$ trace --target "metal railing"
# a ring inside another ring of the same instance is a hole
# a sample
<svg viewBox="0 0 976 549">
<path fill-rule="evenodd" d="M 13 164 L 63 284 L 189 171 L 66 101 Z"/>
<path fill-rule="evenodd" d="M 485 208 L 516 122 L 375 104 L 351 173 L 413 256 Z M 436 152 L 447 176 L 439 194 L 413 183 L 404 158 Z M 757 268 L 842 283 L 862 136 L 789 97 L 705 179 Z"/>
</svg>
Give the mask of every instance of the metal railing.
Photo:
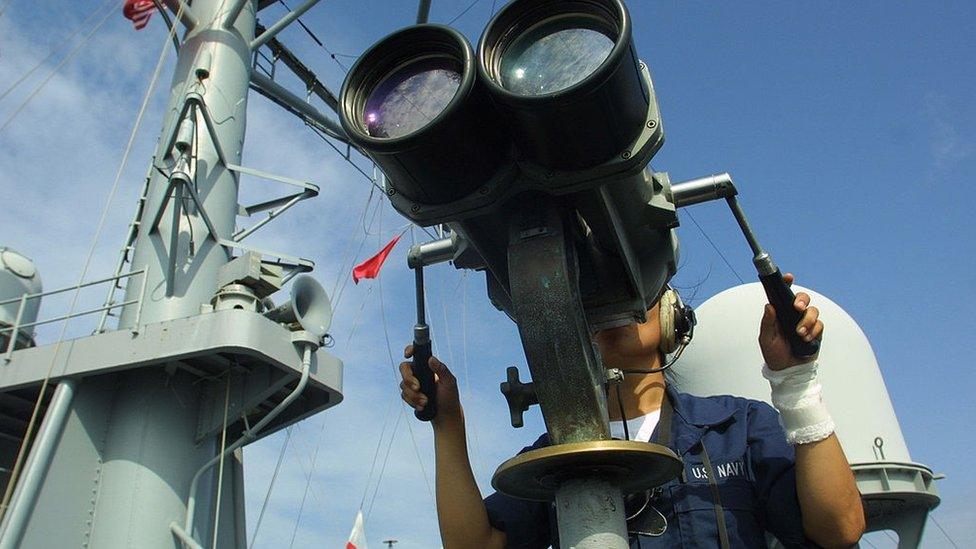
<svg viewBox="0 0 976 549">
<path fill-rule="evenodd" d="M 4 362 L 10 361 L 18 338 L 23 330 L 60 321 L 101 312 L 105 313 L 100 321 L 96 332 L 103 331 L 106 318 L 111 310 L 135 304 L 136 308 L 134 327 L 138 327 L 141 316 L 147 283 L 147 276 L 143 276 L 138 299 L 133 299 L 117 303 L 107 303 L 102 306 L 78 312 L 73 312 L 53 318 L 22 323 L 24 310 L 30 300 L 63 293 L 110 282 L 116 284 L 119 280 L 147 273 L 145 268 L 136 271 L 95 280 L 54 290 L 30 294 L 26 293 L 19 297 L 0 301 L 0 306 L 19 302 L 14 325 L 0 328 L 0 334 L 11 332 L 4 354 Z"/>
</svg>

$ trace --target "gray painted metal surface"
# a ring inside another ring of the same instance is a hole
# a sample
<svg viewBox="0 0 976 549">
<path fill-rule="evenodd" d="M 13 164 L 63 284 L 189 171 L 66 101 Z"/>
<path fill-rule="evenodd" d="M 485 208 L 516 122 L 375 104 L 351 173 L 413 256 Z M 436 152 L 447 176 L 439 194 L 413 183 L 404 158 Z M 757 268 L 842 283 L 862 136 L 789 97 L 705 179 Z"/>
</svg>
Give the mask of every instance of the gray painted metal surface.
<svg viewBox="0 0 976 549">
<path fill-rule="evenodd" d="M 171 86 L 167 120 L 154 157 L 159 170 L 152 171 L 132 262 L 132 270 L 148 268 L 148 298 L 143 308 L 143 323 L 197 315 L 201 306 L 208 303 L 215 292 L 219 268 L 230 259 L 230 251 L 217 240 L 231 237 L 234 231 L 237 211 L 238 179 L 226 164 L 240 164 L 246 124 L 247 96 L 251 70 L 250 41 L 254 35 L 255 5 L 248 1 L 233 27 L 223 28 L 215 16 L 222 10 L 225 0 L 196 0 L 191 9 L 202 24 L 189 33 L 181 46 Z M 191 128 L 195 147 L 178 150 L 176 141 L 181 128 Z M 119 327 L 130 327 L 133 323 L 135 309 L 128 307 L 122 313 Z M 128 284 L 126 300 L 136 297 L 137 284 Z M 202 70 L 208 75 L 203 81 L 197 76 Z"/>
<path fill-rule="evenodd" d="M 850 462 L 865 503 L 868 530 L 892 529 L 899 533 L 900 547 L 917 547 L 927 512 L 938 504 L 939 498 L 931 469 L 912 461 L 878 364 L 868 339 L 852 317 L 827 297 L 806 288 L 794 287 L 794 291 L 807 291 L 825 324 L 825 337 L 818 361 L 825 402 L 836 424 L 836 433 Z M 759 314 L 767 298 L 759 282 L 731 288 L 709 299 L 696 309 L 698 321 L 694 340 L 669 372 L 669 382 L 681 391 L 699 395 L 731 394 L 770 402 L 770 390 L 760 371 L 762 359 L 756 340 L 759 327 Z"/>
<path fill-rule="evenodd" d="M 9 513 L 4 517 L 3 529 L 4 533 L 0 548 L 5 549 L 12 549 L 18 546 L 23 537 L 24 530 L 36 501 L 39 488 L 43 483 L 57 443 L 64 426 L 76 388 L 75 380 L 68 379 L 61 382 L 55 390 L 49 409 L 45 416 L 23 470 L 21 479 L 11 500 Z"/>
<path fill-rule="evenodd" d="M 591 478 L 581 478 L 564 482 L 556 492 L 555 502 L 558 516 L 560 546 L 572 549 L 626 549 L 630 547 L 623 510 L 624 504 L 620 489 L 605 481 Z"/>
<path fill-rule="evenodd" d="M 217 493 L 217 471 L 209 466 L 218 455 L 226 417 L 227 441 L 252 441 L 341 401 L 341 362 L 322 351 L 311 352 L 318 342 L 306 338 L 296 344 L 294 332 L 250 310 L 212 310 L 211 300 L 218 290 L 220 272 L 243 236 L 234 232 L 238 206 L 238 182 L 252 60 L 256 4 L 254 0 L 195 0 L 191 8 L 180 0 L 164 2 L 183 11 L 181 21 L 190 28 L 181 44 L 171 87 L 167 117 L 127 246 L 133 246 L 119 331 L 103 333 L 63 343 L 13 352 L 8 367 L 0 369 L 0 391 L 32 390 L 51 372 L 52 381 L 62 381 L 33 451 L 36 458 L 21 479 L 18 509 L 8 515 L 9 527 L 0 534 L 0 547 L 75 547 L 169 549 L 181 545 L 169 525 L 184 523 L 191 500 L 199 511 L 186 540 L 188 545 L 244 548 L 243 476 L 236 443 L 227 450 L 221 494 Z M 304 190 L 268 205 L 276 214 L 318 191 L 313 185 L 297 182 Z M 316 3 L 311 0 L 271 28 L 275 32 Z M 312 267 L 310 263 L 292 258 L 295 267 L 285 278 Z M 65 390 L 74 388 L 74 399 L 64 400 Z M 127 250 L 119 264 L 118 275 L 127 261 Z M 249 430 L 247 425 L 261 425 L 261 433 Z"/>
<path fill-rule="evenodd" d="M 290 332 L 259 314 L 247 311 L 226 310 L 142 326 L 136 335 L 125 329 L 64 342 L 60 346 L 53 344 L 17 351 L 8 365 L 0 370 L 0 386 L 5 390 L 21 388 L 36 384 L 43 380 L 48 368 L 54 362 L 52 380 L 66 377 L 99 375 L 150 366 L 174 365 L 178 368 L 199 370 L 205 366 L 194 364 L 198 360 L 215 368 L 228 363 L 210 356 L 216 354 L 226 354 L 244 362 L 253 361 L 271 365 L 284 372 L 298 373 L 302 352 L 292 342 Z M 312 384 L 325 391 L 334 399 L 341 399 L 342 365 L 338 359 L 319 349 L 312 370 Z"/>
</svg>

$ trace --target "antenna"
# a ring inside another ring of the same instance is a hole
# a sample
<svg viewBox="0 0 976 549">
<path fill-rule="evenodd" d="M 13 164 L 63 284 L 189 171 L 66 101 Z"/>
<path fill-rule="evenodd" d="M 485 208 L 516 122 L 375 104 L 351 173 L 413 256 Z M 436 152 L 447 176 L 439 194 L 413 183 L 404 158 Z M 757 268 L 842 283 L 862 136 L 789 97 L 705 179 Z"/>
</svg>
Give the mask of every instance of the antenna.
<svg viewBox="0 0 976 549">
<path fill-rule="evenodd" d="M 342 362 L 319 348 L 332 320 L 328 296 L 306 272 L 313 269 L 311 260 L 252 247 L 246 239 L 300 202 L 318 196 L 316 184 L 242 166 L 248 93 L 252 87 L 334 139 L 348 141 L 338 122 L 253 68 L 254 58 L 266 44 L 307 82 L 317 82 L 314 92 L 326 102 L 333 96 L 275 37 L 319 1 L 308 0 L 268 27 L 257 26 L 257 11 L 270 2 L 260 0 L 162 0 L 184 27 L 163 126 L 146 185 L 114 276 L 81 285 L 110 284 L 106 306 L 79 314 L 102 313 L 101 328 L 110 312 L 121 309 L 117 330 L 106 330 L 59 345 L 11 347 L 0 392 L 0 414 L 6 415 L 11 398 L 40 397 L 39 387 L 57 383 L 37 433 L 0 448 L 0 466 L 22 472 L 9 479 L 14 492 L 0 525 L 0 549 L 60 547 L 245 547 L 241 447 L 341 401 Z M 269 179 L 292 189 L 281 197 L 250 205 L 237 204 L 243 176 Z M 20 298 L 20 320 L 14 319 L 14 331 L 47 321 L 32 321 L 21 292 L 34 308 L 42 296 L 64 290 L 41 293 L 38 285 L 23 283 L 0 298 Z M 291 301 L 262 315 L 270 296 L 291 281 Z M 263 217 L 240 229 L 237 217 Z M 119 302 L 113 294 L 124 282 L 125 294 Z M 17 446 L 28 451 L 25 462 L 18 457 Z M 14 275 L 21 265 L 11 254 Z M 11 307 L 4 300 L 3 321 Z"/>
</svg>

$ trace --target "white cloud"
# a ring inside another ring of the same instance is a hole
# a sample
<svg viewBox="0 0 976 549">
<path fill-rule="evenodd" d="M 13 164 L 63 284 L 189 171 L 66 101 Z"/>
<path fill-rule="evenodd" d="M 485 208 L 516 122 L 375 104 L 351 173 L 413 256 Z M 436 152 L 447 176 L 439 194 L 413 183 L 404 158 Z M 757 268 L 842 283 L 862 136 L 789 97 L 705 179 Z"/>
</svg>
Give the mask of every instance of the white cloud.
<svg viewBox="0 0 976 549">
<path fill-rule="evenodd" d="M 939 172 L 956 167 L 959 163 L 976 156 L 976 141 L 960 132 L 947 96 L 933 92 L 926 95 L 923 100 L 923 112 L 928 118 L 931 125 L 931 153 L 935 167 Z"/>
</svg>

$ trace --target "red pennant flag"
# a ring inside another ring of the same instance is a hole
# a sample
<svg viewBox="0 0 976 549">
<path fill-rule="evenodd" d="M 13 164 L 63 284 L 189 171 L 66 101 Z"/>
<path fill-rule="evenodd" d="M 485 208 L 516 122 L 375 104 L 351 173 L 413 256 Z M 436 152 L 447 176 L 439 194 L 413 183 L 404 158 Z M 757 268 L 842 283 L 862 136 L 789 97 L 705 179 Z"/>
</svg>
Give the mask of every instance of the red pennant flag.
<svg viewBox="0 0 976 549">
<path fill-rule="evenodd" d="M 125 0 L 123 8 L 123 15 L 132 22 L 135 29 L 140 30 L 146 26 L 152 14 L 156 8 L 153 0 Z"/>
<path fill-rule="evenodd" d="M 352 274 L 354 282 L 358 284 L 359 280 L 363 278 L 375 278 L 378 276 L 380 269 L 395 245 L 402 236 L 402 234 L 393 238 L 380 252 L 353 268 Z"/>
</svg>

